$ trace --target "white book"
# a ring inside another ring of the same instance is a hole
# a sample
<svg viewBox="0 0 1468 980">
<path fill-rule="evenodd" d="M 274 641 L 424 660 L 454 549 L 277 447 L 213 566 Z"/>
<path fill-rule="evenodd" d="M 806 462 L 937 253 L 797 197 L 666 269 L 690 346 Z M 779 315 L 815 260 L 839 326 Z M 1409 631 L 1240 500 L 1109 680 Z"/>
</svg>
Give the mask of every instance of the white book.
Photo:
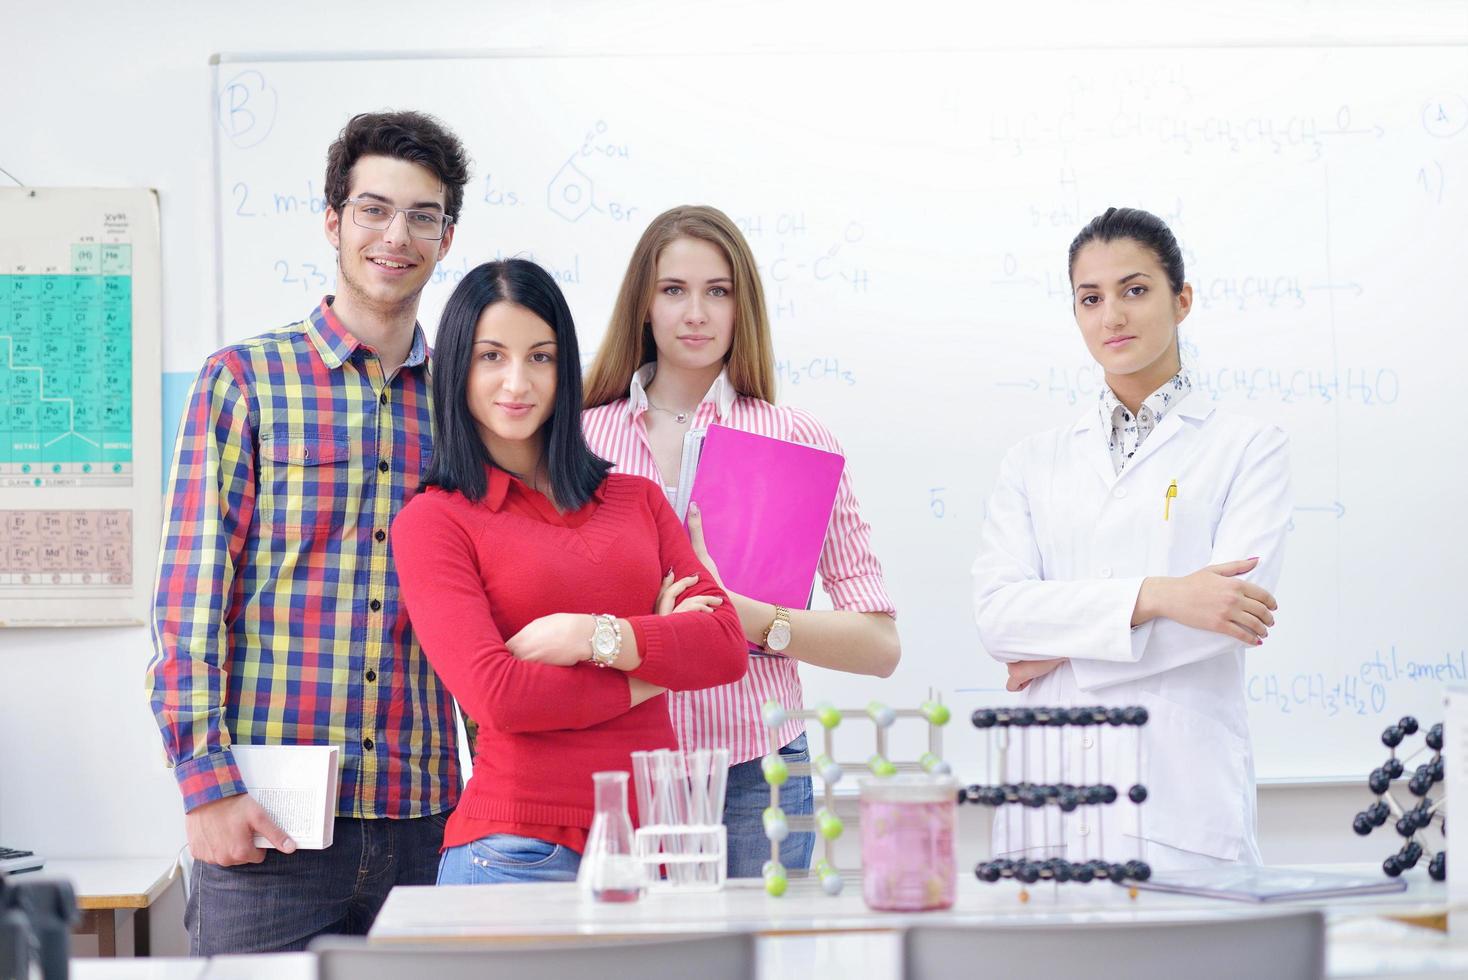
<svg viewBox="0 0 1468 980">
<path fill-rule="evenodd" d="M 340 768 L 339 751 L 336 746 L 297 745 L 235 745 L 231 748 L 248 793 L 294 841 L 300 849 L 325 849 L 332 845 Z M 274 847 L 264 837 L 255 836 L 254 845 L 263 848 Z"/>
</svg>

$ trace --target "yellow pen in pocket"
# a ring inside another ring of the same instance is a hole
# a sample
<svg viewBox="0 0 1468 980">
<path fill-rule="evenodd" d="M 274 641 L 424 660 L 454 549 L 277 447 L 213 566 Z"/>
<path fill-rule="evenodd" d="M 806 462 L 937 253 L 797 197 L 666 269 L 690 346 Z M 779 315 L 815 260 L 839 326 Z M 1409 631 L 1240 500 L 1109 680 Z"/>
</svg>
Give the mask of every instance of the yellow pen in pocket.
<svg viewBox="0 0 1468 980">
<path fill-rule="evenodd" d="M 1177 480 L 1172 480 L 1165 494 L 1164 521 L 1170 520 L 1170 505 L 1172 500 L 1178 496 L 1178 491 Z"/>
</svg>

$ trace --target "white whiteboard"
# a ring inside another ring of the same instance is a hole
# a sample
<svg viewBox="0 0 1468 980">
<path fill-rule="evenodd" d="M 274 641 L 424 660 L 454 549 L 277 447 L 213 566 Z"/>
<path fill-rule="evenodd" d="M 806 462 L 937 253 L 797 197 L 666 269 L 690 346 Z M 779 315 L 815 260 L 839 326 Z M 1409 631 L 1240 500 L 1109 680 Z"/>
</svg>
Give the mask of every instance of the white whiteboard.
<svg viewBox="0 0 1468 980">
<path fill-rule="evenodd" d="M 1029 431 L 1066 423 L 1092 404 L 1099 381 L 1070 316 L 1064 252 L 1073 234 L 1108 205 L 1138 205 L 1164 216 L 1182 241 L 1198 305 L 1184 328 L 1185 355 L 1205 396 L 1226 410 L 1269 418 L 1291 433 L 1297 505 L 1276 630 L 1249 662 L 1248 689 L 1261 778 L 1357 777 L 1379 761 L 1378 730 L 1404 712 L 1437 719 L 1442 680 L 1468 678 L 1463 602 L 1465 523 L 1459 513 L 1468 421 L 1457 386 L 1468 318 L 1461 292 L 1468 249 L 1468 56 L 1461 47 L 928 53 L 772 54 L 731 57 L 513 57 L 333 60 L 221 59 L 215 71 L 220 332 L 230 341 L 300 318 L 333 283 L 333 258 L 322 232 L 324 149 L 351 113 L 393 106 L 437 113 L 464 138 L 476 162 L 456 242 L 425 295 L 421 316 L 430 331 L 455 281 L 480 261 L 512 255 L 532 256 L 557 275 L 576 314 L 588 358 L 599 339 L 628 255 L 646 220 L 675 203 L 714 203 L 739 221 L 759 257 L 773 319 L 783 401 L 811 409 L 840 437 L 898 609 L 904 662 L 890 681 L 806 670 L 807 702 L 915 704 L 934 685 L 957 710 L 947 753 L 965 770 L 978 742 L 965 719 L 972 706 L 1004 700 L 1001 671 L 977 647 L 967 575 L 1001 452 Z M 897 744 L 919 752 L 915 730 Z"/>
</svg>

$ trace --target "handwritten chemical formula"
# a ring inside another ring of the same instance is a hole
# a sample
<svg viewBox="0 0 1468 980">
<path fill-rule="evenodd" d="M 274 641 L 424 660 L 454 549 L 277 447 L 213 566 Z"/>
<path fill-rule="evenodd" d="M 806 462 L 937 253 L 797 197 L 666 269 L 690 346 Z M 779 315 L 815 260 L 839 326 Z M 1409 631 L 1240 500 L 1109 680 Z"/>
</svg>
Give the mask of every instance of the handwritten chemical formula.
<svg viewBox="0 0 1468 980">
<path fill-rule="evenodd" d="M 777 321 L 797 318 L 805 306 L 803 297 L 811 294 L 831 296 L 835 292 L 851 295 L 864 295 L 871 289 L 872 273 L 860 258 L 866 230 L 860 220 L 848 220 L 838 229 L 834 223 L 812 223 L 804 211 L 779 211 L 772 214 L 755 213 L 730 216 L 754 249 L 758 269 L 765 284 L 770 313 Z M 819 370 L 806 373 L 820 376 Z"/>
</svg>

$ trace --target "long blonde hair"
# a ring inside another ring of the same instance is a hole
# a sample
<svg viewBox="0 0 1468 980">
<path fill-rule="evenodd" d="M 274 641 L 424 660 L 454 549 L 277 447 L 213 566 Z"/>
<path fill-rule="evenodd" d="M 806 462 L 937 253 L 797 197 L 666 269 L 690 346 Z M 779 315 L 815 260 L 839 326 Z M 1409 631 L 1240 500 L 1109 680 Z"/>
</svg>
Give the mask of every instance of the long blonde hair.
<svg viewBox="0 0 1468 980">
<path fill-rule="evenodd" d="M 708 206 L 680 206 L 664 212 L 652 221 L 637 243 L 622 282 L 609 325 L 586 378 L 584 404 L 588 408 L 606 404 L 627 395 L 633 375 L 644 364 L 656 360 L 657 354 L 649 319 L 655 284 L 657 263 L 665 247 L 680 238 L 702 239 L 718 247 L 731 265 L 736 311 L 731 346 L 726 358 L 729 381 L 739 394 L 773 403 L 775 399 L 775 371 L 770 326 L 759 275 L 748 242 L 725 213 Z"/>
</svg>

